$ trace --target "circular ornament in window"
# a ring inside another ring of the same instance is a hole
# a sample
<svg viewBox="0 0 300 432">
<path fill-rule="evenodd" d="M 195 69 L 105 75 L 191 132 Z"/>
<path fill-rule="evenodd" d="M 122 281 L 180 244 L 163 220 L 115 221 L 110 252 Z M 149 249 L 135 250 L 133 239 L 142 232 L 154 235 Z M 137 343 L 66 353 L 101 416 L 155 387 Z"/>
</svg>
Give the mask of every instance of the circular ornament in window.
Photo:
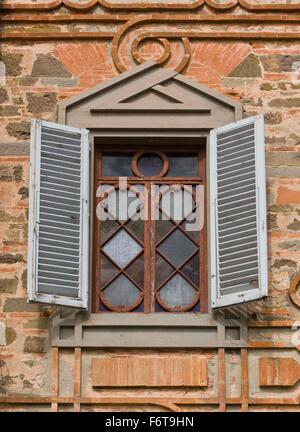
<svg viewBox="0 0 300 432">
<path fill-rule="evenodd" d="M 135 154 L 135 155 L 132 161 L 132 170 L 134 174 L 139 177 L 161 177 L 165 175 L 168 171 L 169 167 L 169 163 L 167 158 L 165 154 L 161 152 L 139 152 Z"/>
</svg>

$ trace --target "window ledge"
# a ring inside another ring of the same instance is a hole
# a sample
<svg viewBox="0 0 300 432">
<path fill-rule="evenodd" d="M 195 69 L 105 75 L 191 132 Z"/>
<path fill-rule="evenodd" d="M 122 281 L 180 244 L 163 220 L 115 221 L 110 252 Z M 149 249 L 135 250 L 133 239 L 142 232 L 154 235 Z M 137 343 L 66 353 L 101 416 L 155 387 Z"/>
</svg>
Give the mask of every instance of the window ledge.
<svg viewBox="0 0 300 432">
<path fill-rule="evenodd" d="M 245 347 L 247 343 L 247 323 L 241 318 L 225 319 L 225 312 L 216 312 L 205 314 L 184 314 L 174 313 L 162 314 L 158 313 L 148 314 L 121 314 L 117 313 L 107 314 L 91 314 L 84 312 L 74 312 L 66 317 L 62 317 L 60 312 L 53 319 L 52 346 L 69 347 L 143 348 L 192 348 Z M 62 312 L 66 312 L 63 307 Z"/>
</svg>

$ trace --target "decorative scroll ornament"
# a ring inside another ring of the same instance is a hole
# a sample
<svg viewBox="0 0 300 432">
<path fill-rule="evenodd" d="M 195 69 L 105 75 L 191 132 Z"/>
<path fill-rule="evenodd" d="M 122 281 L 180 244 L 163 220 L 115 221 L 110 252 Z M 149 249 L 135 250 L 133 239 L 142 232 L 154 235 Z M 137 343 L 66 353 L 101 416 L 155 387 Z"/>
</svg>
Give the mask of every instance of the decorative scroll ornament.
<svg viewBox="0 0 300 432">
<path fill-rule="evenodd" d="M 136 64 L 140 64 L 149 59 L 142 54 L 141 49 L 147 41 L 153 44 L 157 44 L 161 47 L 162 52 L 158 58 L 150 58 L 157 63 L 168 66 L 170 63 L 172 68 L 178 72 L 182 72 L 189 62 L 191 57 L 191 50 L 189 38 L 185 36 L 181 36 L 180 33 L 176 33 L 176 27 L 172 28 L 162 37 L 159 35 L 163 32 L 159 30 L 160 23 L 153 23 L 153 18 L 148 16 L 139 16 L 128 21 L 124 24 L 120 26 L 113 39 L 112 44 L 112 55 L 114 63 L 119 72 L 123 72 L 133 66 L 132 59 Z M 132 58 L 128 59 L 128 47 L 129 45 Z M 145 28 L 146 23 L 150 26 Z"/>
<path fill-rule="evenodd" d="M 171 68 L 179 73 L 184 71 L 190 60 L 191 56 L 191 50 L 189 38 L 186 37 L 170 40 L 166 38 L 161 38 L 145 34 L 132 40 L 131 49 L 132 58 L 136 64 L 141 64 L 146 60 L 150 59 L 161 65 L 165 65 L 169 66 L 171 62 Z M 153 57 L 153 52 L 150 58 L 146 58 L 139 49 L 143 46 L 144 42 L 150 42 L 153 44 L 158 44 L 162 46 L 163 50 L 162 54 L 157 58 Z M 132 64 L 125 65 L 123 59 L 122 61 L 119 55 L 119 51 L 117 51 L 113 57 L 115 65 L 119 72 L 124 72 L 135 64 Z M 181 45 L 181 57 L 177 58 L 171 54 L 180 47 L 178 46 Z M 124 54 L 121 58 L 124 59 Z M 172 48 L 174 45 L 176 48 Z"/>
</svg>

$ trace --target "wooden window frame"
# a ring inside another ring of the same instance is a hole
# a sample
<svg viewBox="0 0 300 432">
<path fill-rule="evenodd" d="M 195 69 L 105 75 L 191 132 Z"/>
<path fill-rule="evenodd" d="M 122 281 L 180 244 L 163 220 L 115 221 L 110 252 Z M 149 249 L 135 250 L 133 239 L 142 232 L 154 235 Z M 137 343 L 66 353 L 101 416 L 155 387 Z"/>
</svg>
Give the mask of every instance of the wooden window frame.
<svg viewBox="0 0 300 432">
<path fill-rule="evenodd" d="M 92 192 L 94 195 L 93 216 L 93 233 L 92 237 L 93 241 L 92 250 L 93 254 L 92 265 L 92 285 L 91 300 L 92 312 L 98 314 L 113 314 L 117 313 L 113 311 L 104 312 L 99 310 L 100 266 L 100 255 L 99 251 L 100 239 L 100 222 L 96 215 L 96 208 L 99 202 L 99 198 L 95 198 L 95 193 L 101 181 L 116 183 L 120 179 L 117 177 L 110 177 L 106 176 L 102 178 L 101 174 L 102 170 L 101 155 L 103 151 L 111 153 L 135 153 L 132 163 L 134 166 L 133 172 L 137 172 L 137 162 L 140 156 L 144 153 L 155 153 L 164 154 L 164 152 L 177 153 L 182 153 L 193 152 L 198 154 L 199 173 L 202 175 L 197 177 L 163 177 L 168 167 L 165 157 L 162 158 L 164 163 L 162 171 L 158 176 L 150 178 L 133 177 L 129 177 L 128 181 L 143 183 L 149 185 L 154 182 L 161 182 L 169 184 L 175 184 L 180 181 L 186 180 L 188 182 L 196 184 L 200 184 L 204 186 L 204 225 L 199 234 L 199 245 L 200 289 L 200 312 L 186 311 L 180 311 L 183 313 L 203 314 L 208 313 L 208 259 L 207 226 L 207 217 L 206 200 L 207 192 L 206 169 L 206 145 L 203 143 L 199 144 L 185 144 L 183 149 L 174 148 L 174 140 L 171 139 L 161 145 L 151 146 L 148 152 L 147 145 L 141 138 L 139 144 L 132 145 L 122 142 L 122 145 L 109 143 L 106 138 L 105 143 L 99 143 L 95 142 L 94 149 L 94 178 Z M 150 257 L 148 252 L 144 258 L 145 280 L 147 286 L 152 288 L 144 292 L 144 312 L 139 312 L 131 311 L 130 315 L 155 313 L 163 315 L 178 312 L 176 310 L 160 312 L 155 311 L 155 297 L 154 277 L 155 263 L 155 254 Z M 155 241 L 150 244 L 151 241 L 149 233 L 152 226 L 152 221 L 145 221 L 145 237 L 144 241 L 149 243 L 146 252 L 155 251 Z M 151 272 L 147 271 L 150 264 Z"/>
</svg>

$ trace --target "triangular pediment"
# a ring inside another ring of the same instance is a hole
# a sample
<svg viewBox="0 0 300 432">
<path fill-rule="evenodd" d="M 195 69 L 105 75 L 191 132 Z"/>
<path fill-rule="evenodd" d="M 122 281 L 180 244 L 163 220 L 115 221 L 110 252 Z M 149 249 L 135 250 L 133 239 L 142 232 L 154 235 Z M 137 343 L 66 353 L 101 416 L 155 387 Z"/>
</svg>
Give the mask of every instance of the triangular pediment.
<svg viewBox="0 0 300 432">
<path fill-rule="evenodd" d="M 119 118 L 122 113 L 124 118 L 135 113 L 141 120 L 144 128 L 146 120 L 142 115 L 156 115 L 168 116 L 172 115 L 177 116 L 181 114 L 204 116 L 210 125 L 210 118 L 218 116 L 225 119 L 232 120 L 236 111 L 241 111 L 240 104 L 223 95 L 216 92 L 179 74 L 175 71 L 166 69 L 153 62 L 147 62 L 110 80 L 84 92 L 60 104 L 60 119 L 69 124 L 78 123 L 78 118 L 85 119 L 87 127 L 96 127 L 96 118 L 104 115 L 107 120 L 114 115 Z"/>
</svg>

